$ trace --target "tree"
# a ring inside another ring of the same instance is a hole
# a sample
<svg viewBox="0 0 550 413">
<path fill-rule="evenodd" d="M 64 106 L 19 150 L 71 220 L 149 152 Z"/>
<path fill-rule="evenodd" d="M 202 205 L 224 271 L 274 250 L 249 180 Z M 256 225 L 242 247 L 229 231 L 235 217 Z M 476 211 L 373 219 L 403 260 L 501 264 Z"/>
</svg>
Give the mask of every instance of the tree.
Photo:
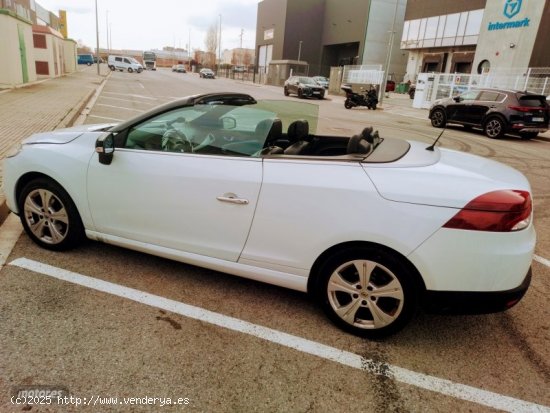
<svg viewBox="0 0 550 413">
<path fill-rule="evenodd" d="M 218 45 L 218 36 L 217 27 L 214 23 L 209 28 L 207 32 L 205 42 L 206 50 L 208 53 L 212 53 L 215 57 Z"/>
</svg>

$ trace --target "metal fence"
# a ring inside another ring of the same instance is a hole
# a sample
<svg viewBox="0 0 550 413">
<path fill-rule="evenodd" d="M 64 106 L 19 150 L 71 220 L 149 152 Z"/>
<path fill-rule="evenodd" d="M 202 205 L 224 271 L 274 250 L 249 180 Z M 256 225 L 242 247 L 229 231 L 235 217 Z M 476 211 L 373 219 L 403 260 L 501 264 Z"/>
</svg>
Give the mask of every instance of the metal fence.
<svg viewBox="0 0 550 413">
<path fill-rule="evenodd" d="M 524 90 L 547 96 L 550 95 L 550 68 L 516 68 L 512 69 L 492 70 L 486 73 L 473 75 L 461 74 L 425 73 L 419 74 L 417 84 L 417 91 L 423 91 L 422 95 L 414 102 L 413 106 L 418 107 L 429 107 L 434 100 L 445 98 L 452 97 L 462 93 L 473 88 L 487 88 L 517 90 Z"/>
</svg>

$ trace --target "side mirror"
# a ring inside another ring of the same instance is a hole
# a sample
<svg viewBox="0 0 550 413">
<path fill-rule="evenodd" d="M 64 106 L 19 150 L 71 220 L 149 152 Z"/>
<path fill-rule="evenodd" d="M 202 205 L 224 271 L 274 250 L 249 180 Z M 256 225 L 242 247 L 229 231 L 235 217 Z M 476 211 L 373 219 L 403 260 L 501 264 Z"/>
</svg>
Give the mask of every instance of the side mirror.
<svg viewBox="0 0 550 413">
<path fill-rule="evenodd" d="M 462 101 L 462 98 L 460 96 L 456 96 L 452 99 L 454 99 L 454 101 L 458 103 Z"/>
<path fill-rule="evenodd" d="M 108 134 L 97 139 L 96 143 L 96 147 L 95 149 L 98 154 L 99 162 L 102 164 L 107 165 L 111 164 L 115 148 L 114 147 L 114 139 L 112 134 Z"/>
</svg>

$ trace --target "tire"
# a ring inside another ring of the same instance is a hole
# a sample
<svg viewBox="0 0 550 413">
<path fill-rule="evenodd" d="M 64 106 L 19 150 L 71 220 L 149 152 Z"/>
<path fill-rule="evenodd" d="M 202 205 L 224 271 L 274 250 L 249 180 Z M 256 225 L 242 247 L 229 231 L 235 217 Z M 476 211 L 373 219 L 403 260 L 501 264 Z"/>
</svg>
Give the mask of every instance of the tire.
<svg viewBox="0 0 550 413">
<path fill-rule="evenodd" d="M 110 65 L 109 68 L 111 71 L 115 71 L 116 69 L 114 65 Z"/>
<path fill-rule="evenodd" d="M 525 133 L 520 133 L 520 138 L 523 140 L 528 140 L 536 138 L 538 136 L 538 132 L 523 132 Z"/>
<path fill-rule="evenodd" d="M 403 328 L 411 319 L 418 305 L 418 290 L 414 277 L 400 258 L 390 251 L 374 246 L 367 246 L 341 250 L 336 253 L 322 265 L 316 279 L 315 290 L 315 297 L 327 315 L 337 326 L 358 336 L 369 338 L 381 338 L 395 333 Z"/>
<path fill-rule="evenodd" d="M 129 69 L 127 69 L 129 73 L 132 73 L 133 71 L 134 70 L 130 67 L 127 68 Z"/>
<path fill-rule="evenodd" d="M 434 109 L 430 117 L 431 122 L 432 126 L 437 128 L 441 128 L 445 127 L 447 122 L 446 119 L 446 115 L 443 109 L 439 108 L 435 109 Z"/>
<path fill-rule="evenodd" d="M 141 73 L 142 71 L 142 69 L 137 69 L 137 73 Z"/>
<path fill-rule="evenodd" d="M 497 139 L 502 138 L 505 134 L 506 130 L 506 126 L 505 121 L 501 118 L 497 116 L 492 116 L 487 119 L 484 125 L 484 132 L 486 136 L 492 139 Z"/>
<path fill-rule="evenodd" d="M 93 64 L 89 62 L 85 63 L 88 65 L 86 66 L 90 66 Z"/>
<path fill-rule="evenodd" d="M 298 89 L 297 95 L 298 93 L 298 98 L 303 99 L 304 99 L 304 97 L 302 89 Z"/>
<path fill-rule="evenodd" d="M 377 108 L 377 104 L 373 104 L 372 106 L 372 110 L 376 110 Z"/>
<path fill-rule="evenodd" d="M 289 92 L 287 88 L 285 86 L 284 88 L 284 96 L 289 96 Z"/>
<path fill-rule="evenodd" d="M 347 109 L 351 109 L 354 106 L 349 99 L 346 99 L 344 103 L 344 107 Z"/>
<path fill-rule="evenodd" d="M 22 224 L 26 232 L 35 243 L 44 248 L 59 251 L 74 248 L 84 240 L 84 228 L 78 211 L 72 200 L 65 190 L 53 180 L 46 178 L 38 178 L 25 185 L 18 198 L 18 205 Z M 48 208 L 44 208 L 47 203 Z"/>
</svg>

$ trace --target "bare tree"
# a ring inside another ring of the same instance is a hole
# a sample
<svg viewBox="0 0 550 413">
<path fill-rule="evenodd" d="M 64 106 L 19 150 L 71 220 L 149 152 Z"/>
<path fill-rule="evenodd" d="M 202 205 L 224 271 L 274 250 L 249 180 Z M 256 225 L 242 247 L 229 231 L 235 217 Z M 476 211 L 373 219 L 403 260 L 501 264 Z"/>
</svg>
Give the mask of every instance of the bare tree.
<svg viewBox="0 0 550 413">
<path fill-rule="evenodd" d="M 208 29 L 205 41 L 206 51 L 216 56 L 216 53 L 218 45 L 218 37 L 217 26 L 213 23 Z"/>
</svg>

